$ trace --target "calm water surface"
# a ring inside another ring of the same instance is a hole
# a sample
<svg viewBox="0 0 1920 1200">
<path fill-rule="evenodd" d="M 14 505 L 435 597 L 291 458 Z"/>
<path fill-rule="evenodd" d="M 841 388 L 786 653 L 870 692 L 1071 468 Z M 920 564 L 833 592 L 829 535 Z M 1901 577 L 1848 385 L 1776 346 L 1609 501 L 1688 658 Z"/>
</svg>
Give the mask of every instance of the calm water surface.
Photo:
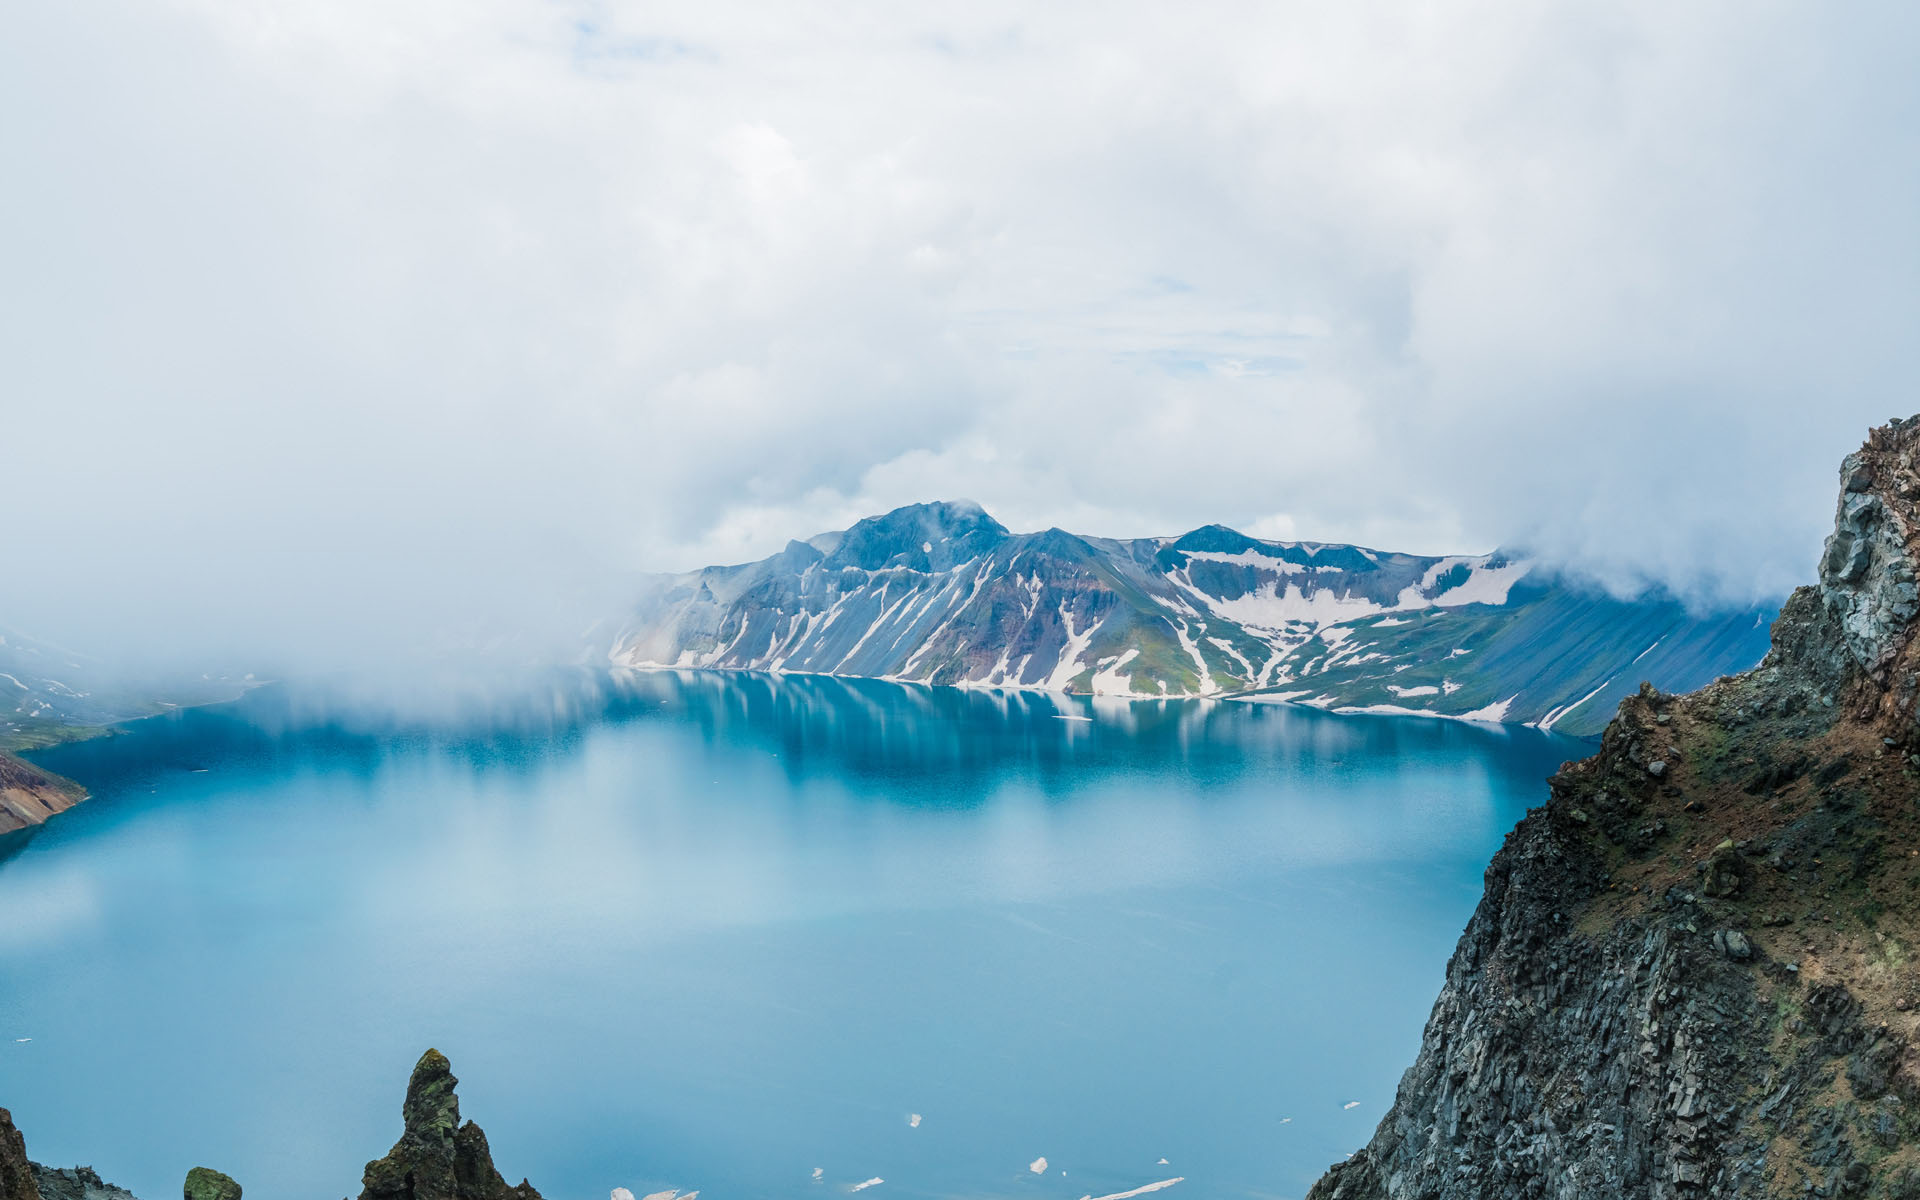
<svg viewBox="0 0 1920 1200">
<path fill-rule="evenodd" d="M 148 1200 L 176 1196 L 187 1167 L 208 1163 L 239 1177 L 251 1200 L 357 1195 L 360 1166 L 392 1144 L 410 1064 L 430 1044 L 447 1052 L 504 1173 L 530 1176 L 550 1200 L 602 1200 L 611 1189 L 699 1188 L 706 1200 L 839 1196 L 878 1176 L 865 1200 L 968 1196 L 1079 1200 L 1184 1176 L 1165 1197 L 1299 1197 L 1327 1163 L 1362 1145 L 1391 1100 L 1491 854 L 1559 761 L 1586 753 L 1582 744 L 1527 732 L 1236 703 L 1093 701 L 802 678 L 651 673 L 570 694 L 563 718 L 419 729 L 323 720 L 273 690 L 36 757 L 96 792 L 0 861 L 0 1091 L 40 1161 L 89 1164 Z"/>
</svg>

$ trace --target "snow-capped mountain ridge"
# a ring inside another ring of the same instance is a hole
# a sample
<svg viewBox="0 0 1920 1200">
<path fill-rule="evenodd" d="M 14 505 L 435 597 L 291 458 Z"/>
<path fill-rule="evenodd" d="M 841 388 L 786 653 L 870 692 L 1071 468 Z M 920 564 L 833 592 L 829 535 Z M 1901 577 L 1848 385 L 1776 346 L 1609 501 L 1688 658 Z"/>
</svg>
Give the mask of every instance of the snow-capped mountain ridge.
<svg viewBox="0 0 1920 1200">
<path fill-rule="evenodd" d="M 801 543 L 757 563 L 708 568 L 655 582 L 609 650 L 622 666 L 765 670 L 875 677 L 910 682 L 1140 696 L 1270 695 L 1337 708 L 1391 708 L 1433 715 L 1599 728 L 1636 662 L 1663 687 L 1750 666 L 1765 649 L 1765 622 L 1758 610 L 1696 618 L 1667 596 L 1622 601 L 1579 586 L 1532 562 L 1505 554 L 1421 556 L 1332 543 L 1264 541 L 1215 524 L 1178 537 L 1123 540 L 1083 537 L 1056 529 L 1015 535 L 973 503 L 913 505 Z"/>
</svg>

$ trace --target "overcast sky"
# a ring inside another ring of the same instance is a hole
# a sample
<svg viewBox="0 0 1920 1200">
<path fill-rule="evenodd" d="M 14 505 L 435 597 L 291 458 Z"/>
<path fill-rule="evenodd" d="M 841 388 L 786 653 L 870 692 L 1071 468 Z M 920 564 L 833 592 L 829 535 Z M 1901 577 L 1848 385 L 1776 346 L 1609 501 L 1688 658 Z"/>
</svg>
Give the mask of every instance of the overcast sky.
<svg viewBox="0 0 1920 1200">
<path fill-rule="evenodd" d="M 104 628 L 347 653 L 439 615 L 543 613 L 553 591 L 616 597 L 630 572 L 745 559 L 902 502 L 971 496 L 1013 527 L 1143 536 L 1221 521 L 1255 533 L 1441 552 L 1526 544 L 1616 582 L 1662 579 L 1694 595 L 1748 599 L 1807 579 L 1831 514 L 1836 464 L 1870 424 L 1920 408 L 1920 8 L 1907 3 L 1127 3 L 572 3 L 558 0 L 27 0 L 0 41 L 0 385 L 9 500 L 0 620 L 72 638 Z"/>
</svg>

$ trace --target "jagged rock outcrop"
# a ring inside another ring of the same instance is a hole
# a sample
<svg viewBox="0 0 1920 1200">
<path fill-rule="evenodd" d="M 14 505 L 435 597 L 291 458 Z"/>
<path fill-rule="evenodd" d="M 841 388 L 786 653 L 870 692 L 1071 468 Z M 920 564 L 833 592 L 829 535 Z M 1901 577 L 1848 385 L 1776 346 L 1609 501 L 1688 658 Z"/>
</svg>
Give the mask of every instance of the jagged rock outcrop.
<svg viewBox="0 0 1920 1200">
<path fill-rule="evenodd" d="M 1623 703 L 1595 758 L 1566 765 L 1491 862 L 1483 899 L 1457 947 L 1414 1064 L 1370 1143 L 1314 1186 L 1311 1200 L 1827 1196 L 1920 1200 L 1920 728 L 1914 722 L 1920 658 L 1913 633 L 1920 610 L 1920 418 L 1879 428 L 1844 465 L 1836 526 L 1819 563 L 1819 584 L 1795 592 L 1772 631 L 1772 649 L 1760 668 L 1679 698 L 1648 688 Z"/>
<path fill-rule="evenodd" d="M 450 1061 L 436 1049 L 429 1049 L 420 1059 L 411 1076 L 403 1106 L 404 1132 L 387 1156 L 366 1165 L 360 1200 L 540 1200 L 540 1194 L 526 1181 L 510 1187 L 495 1168 L 484 1133 L 471 1120 L 462 1124 Z"/>
<path fill-rule="evenodd" d="M 104 1181 L 93 1168 L 86 1166 L 67 1168 L 52 1168 L 36 1164 L 35 1175 L 41 1200 L 137 1200 L 129 1191 Z"/>
<path fill-rule="evenodd" d="M 510 1187 L 495 1168 L 484 1133 L 472 1121 L 462 1122 L 449 1061 L 436 1050 L 429 1049 L 414 1068 L 403 1104 L 403 1135 L 385 1157 L 366 1164 L 360 1200 L 541 1200 L 540 1194 L 526 1181 Z M 136 1200 L 128 1191 L 105 1183 L 91 1167 L 55 1169 L 31 1162 L 9 1112 L 0 1108 L 0 1200 Z M 183 1200 L 242 1200 L 242 1186 L 224 1173 L 204 1167 L 190 1169 L 183 1184 Z"/>
<path fill-rule="evenodd" d="M 89 1167 L 52 1169 L 28 1160 L 23 1134 L 14 1125 L 10 1111 L 0 1108 L 0 1200 L 134 1200 L 130 1193 L 106 1183 Z"/>
</svg>

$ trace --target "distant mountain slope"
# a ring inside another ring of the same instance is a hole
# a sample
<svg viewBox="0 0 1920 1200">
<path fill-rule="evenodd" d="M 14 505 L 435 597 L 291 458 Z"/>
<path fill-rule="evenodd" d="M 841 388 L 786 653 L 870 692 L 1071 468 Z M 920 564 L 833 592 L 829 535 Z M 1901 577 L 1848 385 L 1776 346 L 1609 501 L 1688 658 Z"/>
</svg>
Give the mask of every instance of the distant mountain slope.
<svg viewBox="0 0 1920 1200">
<path fill-rule="evenodd" d="M 232 698 L 246 687 L 246 682 L 206 675 L 197 680 L 172 680 L 164 684 L 129 681 L 107 664 L 0 626 L 0 837 L 38 825 L 87 798 L 84 788 L 12 755 L 10 751 L 26 751 L 101 732 L 110 725 L 191 705 Z"/>
<path fill-rule="evenodd" d="M 805 672 L 931 683 L 1150 696 L 1257 695 L 1341 709 L 1372 709 L 1534 724 L 1584 735 L 1601 730 L 1618 700 L 1648 678 L 1664 689 L 1685 689 L 1752 666 L 1764 653 L 1775 606 L 1701 616 L 1660 594 L 1623 601 L 1507 555 L 1422 557 L 1333 544 L 1262 541 L 1217 525 L 1174 538 L 1119 540 L 1081 537 L 1059 530 L 1014 535 L 975 504 L 946 502 L 906 507 L 788 548 L 765 560 L 660 579 L 642 597 L 609 651 L 617 665 Z"/>
<path fill-rule="evenodd" d="M 171 677 L 157 681 L 131 676 L 102 661 L 0 626 L 0 751 L 28 750 L 84 735 L 110 725 L 187 706 L 229 699 L 245 690 L 251 680 L 210 674 L 194 679 Z"/>
</svg>

